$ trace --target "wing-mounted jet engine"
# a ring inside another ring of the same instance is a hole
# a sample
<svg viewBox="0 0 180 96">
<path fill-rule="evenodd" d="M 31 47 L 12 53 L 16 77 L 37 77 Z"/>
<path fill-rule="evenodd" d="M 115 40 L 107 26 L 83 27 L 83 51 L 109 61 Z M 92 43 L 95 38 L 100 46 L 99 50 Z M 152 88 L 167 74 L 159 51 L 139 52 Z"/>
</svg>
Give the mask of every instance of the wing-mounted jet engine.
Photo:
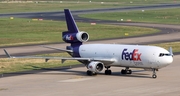
<svg viewBox="0 0 180 96">
<path fill-rule="evenodd" d="M 87 67 L 88 68 L 87 73 L 87 75 L 92 75 L 98 73 L 102 71 L 104 67 L 104 64 L 100 62 L 96 61 L 93 61 L 89 63 Z"/>
</svg>

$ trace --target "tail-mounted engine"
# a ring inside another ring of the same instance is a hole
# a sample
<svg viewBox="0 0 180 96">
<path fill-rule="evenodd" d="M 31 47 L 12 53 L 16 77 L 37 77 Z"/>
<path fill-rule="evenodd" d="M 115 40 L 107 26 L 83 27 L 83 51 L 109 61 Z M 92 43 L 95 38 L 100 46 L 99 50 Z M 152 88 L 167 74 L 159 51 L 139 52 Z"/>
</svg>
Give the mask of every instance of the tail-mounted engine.
<svg viewBox="0 0 180 96">
<path fill-rule="evenodd" d="M 88 67 L 88 71 L 89 69 L 90 71 L 98 73 L 102 71 L 104 67 L 104 64 L 100 62 L 94 61 L 93 61 L 89 63 L 87 67 Z"/>
<path fill-rule="evenodd" d="M 80 42 L 84 42 L 88 41 L 89 38 L 89 34 L 86 32 L 79 32 L 75 33 L 63 32 L 63 40 L 67 43 L 73 43 Z"/>
</svg>

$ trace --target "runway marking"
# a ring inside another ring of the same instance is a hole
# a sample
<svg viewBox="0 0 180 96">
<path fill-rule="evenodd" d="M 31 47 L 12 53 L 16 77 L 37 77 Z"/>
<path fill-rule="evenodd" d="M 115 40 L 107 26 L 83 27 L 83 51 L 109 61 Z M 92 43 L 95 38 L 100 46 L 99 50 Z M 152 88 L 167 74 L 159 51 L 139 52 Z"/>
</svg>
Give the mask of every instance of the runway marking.
<svg viewBox="0 0 180 96">
<path fill-rule="evenodd" d="M 93 79 L 95 78 L 90 77 L 92 78 L 88 78 L 78 77 L 74 77 L 76 78 L 72 78 L 65 80 L 57 81 L 60 82 L 68 82 L 66 83 L 71 82 L 77 82 L 89 80 Z"/>
</svg>

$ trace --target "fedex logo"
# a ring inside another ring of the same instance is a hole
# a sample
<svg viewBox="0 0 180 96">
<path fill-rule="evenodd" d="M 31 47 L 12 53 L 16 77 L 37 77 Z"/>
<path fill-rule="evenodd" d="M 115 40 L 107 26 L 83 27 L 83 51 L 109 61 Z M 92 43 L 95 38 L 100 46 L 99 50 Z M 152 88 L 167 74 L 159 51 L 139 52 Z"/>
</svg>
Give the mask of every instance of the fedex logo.
<svg viewBox="0 0 180 96">
<path fill-rule="evenodd" d="M 141 53 L 138 53 L 138 49 L 134 49 L 133 52 L 128 52 L 127 49 L 124 49 L 122 52 L 122 57 L 121 55 L 123 61 L 125 58 L 125 60 L 129 60 L 132 61 L 130 60 L 137 61 L 141 61 Z"/>
<path fill-rule="evenodd" d="M 73 40 L 74 39 L 72 35 L 66 35 L 65 40 Z"/>
</svg>

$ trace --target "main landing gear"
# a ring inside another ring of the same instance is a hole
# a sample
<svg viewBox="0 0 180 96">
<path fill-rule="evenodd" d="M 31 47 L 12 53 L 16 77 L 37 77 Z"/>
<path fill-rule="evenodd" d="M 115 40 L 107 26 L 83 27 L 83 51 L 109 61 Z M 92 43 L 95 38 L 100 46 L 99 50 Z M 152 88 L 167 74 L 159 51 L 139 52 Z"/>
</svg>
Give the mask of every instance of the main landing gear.
<svg viewBox="0 0 180 96">
<path fill-rule="evenodd" d="M 105 71 L 105 75 L 111 75 L 113 73 L 111 72 L 113 71 L 109 70 L 110 66 L 105 66 L 106 70 Z"/>
<path fill-rule="evenodd" d="M 87 75 L 92 76 L 92 75 L 96 75 L 98 74 L 89 70 L 87 70 Z"/>
<path fill-rule="evenodd" d="M 105 75 L 111 75 L 113 73 L 111 72 L 113 71 L 109 70 L 110 66 L 105 66 L 106 70 L 105 71 Z M 97 75 L 97 73 L 95 72 L 93 72 L 89 70 L 87 70 L 87 75 L 92 76 L 93 75 Z"/>
<path fill-rule="evenodd" d="M 126 67 L 126 68 L 121 70 L 121 74 L 132 74 L 132 71 L 128 68 L 130 67 Z M 109 71 L 110 66 L 105 66 L 106 69 L 105 72 L 106 75 L 111 75 L 112 73 L 110 69 Z"/>
<path fill-rule="evenodd" d="M 152 69 L 153 71 L 152 79 L 153 77 L 154 79 L 157 78 L 156 71 L 158 69 Z"/>
<path fill-rule="evenodd" d="M 132 74 L 132 71 L 128 68 L 130 67 L 126 67 L 126 68 L 121 70 L 121 74 Z"/>
</svg>

